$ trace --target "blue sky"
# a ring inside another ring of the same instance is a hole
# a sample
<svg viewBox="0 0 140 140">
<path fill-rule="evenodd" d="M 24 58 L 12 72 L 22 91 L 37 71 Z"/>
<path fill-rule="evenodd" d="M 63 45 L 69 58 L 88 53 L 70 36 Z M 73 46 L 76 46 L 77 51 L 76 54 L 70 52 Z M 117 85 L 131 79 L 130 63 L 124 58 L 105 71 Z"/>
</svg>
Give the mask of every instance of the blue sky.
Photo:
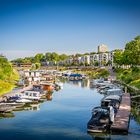
<svg viewBox="0 0 140 140">
<path fill-rule="evenodd" d="M 140 35 L 140 0 L 0 0 L 0 52 L 7 56 L 10 60 L 19 57 L 32 56 L 37 53 L 54 52 L 71 54 L 74 53 L 82 53 L 86 52 L 97 51 L 97 46 L 100 44 L 104 44 L 108 45 L 110 51 L 117 48 L 124 48 L 126 43 L 131 40 L 138 35 Z"/>
</svg>

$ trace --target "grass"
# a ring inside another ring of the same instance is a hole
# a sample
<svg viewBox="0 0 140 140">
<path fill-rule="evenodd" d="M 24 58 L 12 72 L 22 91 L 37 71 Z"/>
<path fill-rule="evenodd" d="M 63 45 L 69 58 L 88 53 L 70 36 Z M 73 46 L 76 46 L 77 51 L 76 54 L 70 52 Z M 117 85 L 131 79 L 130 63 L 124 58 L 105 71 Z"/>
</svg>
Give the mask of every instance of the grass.
<svg viewBox="0 0 140 140">
<path fill-rule="evenodd" d="M 133 86 L 139 89 L 140 89 L 140 68 L 131 68 L 127 69 L 117 69 L 116 71 L 117 75 L 117 79 L 118 79 L 124 82 L 129 85 Z"/>
<path fill-rule="evenodd" d="M 10 83 L 0 80 L 0 96 L 10 91 L 15 87 L 14 84 Z"/>
</svg>

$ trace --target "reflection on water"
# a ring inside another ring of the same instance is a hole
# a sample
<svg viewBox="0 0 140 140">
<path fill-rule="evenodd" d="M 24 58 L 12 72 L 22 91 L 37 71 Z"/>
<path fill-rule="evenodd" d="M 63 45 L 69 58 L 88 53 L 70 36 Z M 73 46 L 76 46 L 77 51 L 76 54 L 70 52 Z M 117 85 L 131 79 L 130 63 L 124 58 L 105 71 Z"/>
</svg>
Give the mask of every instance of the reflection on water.
<svg viewBox="0 0 140 140">
<path fill-rule="evenodd" d="M 131 117 L 129 133 L 128 135 L 120 135 L 98 134 L 87 134 L 87 123 L 91 116 L 91 111 L 93 107 L 100 105 L 100 101 L 104 95 L 98 93 L 96 89 L 92 88 L 91 81 L 86 79 L 82 81 L 64 81 L 64 86 L 63 90 L 56 91 L 52 93 L 52 92 L 47 93 L 43 98 L 42 103 L 27 104 L 23 106 L 18 108 L 12 113 L 0 114 L 0 139 L 5 140 L 12 140 L 10 139 L 19 140 L 23 140 L 27 139 L 34 140 L 59 140 L 57 139 L 64 140 L 126 140 L 140 140 L 140 134 L 139 136 L 140 128 L 140 122 L 139 117 L 140 119 L 139 105 L 133 104 L 132 109 L 132 117 Z M 14 117 L 11 120 L 10 117 Z"/>
<path fill-rule="evenodd" d="M 52 96 L 53 92 L 48 92 L 46 95 L 47 102 L 48 101 L 52 101 Z"/>
<path fill-rule="evenodd" d="M 104 133 L 88 133 L 92 138 L 94 140 L 111 140 L 111 135 Z"/>
<path fill-rule="evenodd" d="M 6 113 L 0 113 L 0 119 L 5 118 L 11 118 L 15 117 L 14 113 L 10 112 Z"/>
<path fill-rule="evenodd" d="M 91 81 L 93 80 L 85 79 L 81 81 L 80 80 L 78 81 L 70 81 L 66 80 L 65 83 L 71 84 L 76 86 L 84 88 L 88 88 L 92 89 L 93 87 Z"/>
</svg>

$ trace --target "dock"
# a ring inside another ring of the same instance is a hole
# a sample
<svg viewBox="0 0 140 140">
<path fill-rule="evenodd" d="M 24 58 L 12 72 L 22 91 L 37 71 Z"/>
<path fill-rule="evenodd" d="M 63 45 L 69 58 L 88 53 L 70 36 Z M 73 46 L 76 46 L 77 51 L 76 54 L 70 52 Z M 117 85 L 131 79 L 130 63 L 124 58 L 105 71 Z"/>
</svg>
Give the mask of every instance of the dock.
<svg viewBox="0 0 140 140">
<path fill-rule="evenodd" d="M 128 133 L 129 125 L 130 117 L 131 103 L 130 94 L 128 93 L 124 93 L 122 97 L 121 103 L 118 111 L 114 120 L 113 124 L 112 124 L 110 129 L 112 133 L 121 133 L 126 134 Z"/>
</svg>

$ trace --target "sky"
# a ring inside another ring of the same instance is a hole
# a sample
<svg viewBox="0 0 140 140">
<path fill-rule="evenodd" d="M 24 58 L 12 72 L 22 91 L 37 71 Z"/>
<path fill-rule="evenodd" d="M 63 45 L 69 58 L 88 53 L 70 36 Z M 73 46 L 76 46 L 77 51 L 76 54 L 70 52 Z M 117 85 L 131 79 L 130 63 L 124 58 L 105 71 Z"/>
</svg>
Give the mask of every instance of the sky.
<svg viewBox="0 0 140 140">
<path fill-rule="evenodd" d="M 0 53 L 1 53 L 11 60 L 16 58 L 35 55 L 37 53 L 56 52 L 61 54 L 63 53 L 70 54 L 90 52 L 97 51 L 97 46 L 101 44 L 106 44 L 110 51 L 116 49 L 123 49 L 126 43 L 130 41 L 140 34 L 140 0 L 0 0 Z"/>
</svg>

